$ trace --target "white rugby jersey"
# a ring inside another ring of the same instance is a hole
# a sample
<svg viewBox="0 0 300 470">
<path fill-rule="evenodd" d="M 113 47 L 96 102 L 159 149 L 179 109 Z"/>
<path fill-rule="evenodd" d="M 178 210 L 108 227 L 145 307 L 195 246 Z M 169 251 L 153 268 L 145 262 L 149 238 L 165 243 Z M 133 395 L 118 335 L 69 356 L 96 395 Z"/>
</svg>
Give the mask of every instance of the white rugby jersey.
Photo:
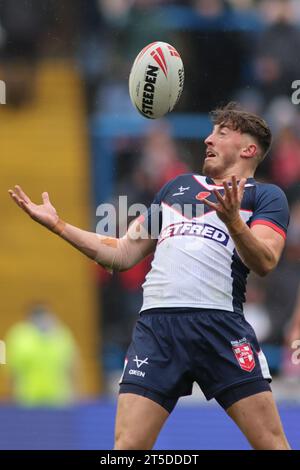
<svg viewBox="0 0 300 470">
<path fill-rule="evenodd" d="M 246 282 L 249 270 L 240 259 L 226 226 L 218 217 L 216 212 L 201 201 L 205 198 L 213 202 L 217 202 L 212 190 L 216 189 L 224 196 L 223 186 L 216 186 L 211 178 L 194 174 L 184 174 L 170 181 L 159 191 L 147 213 L 140 217 L 144 225 L 158 241 L 150 270 L 143 285 L 143 303 L 141 311 L 153 308 L 184 307 L 227 310 L 242 313 L 245 299 Z M 289 220 L 289 211 L 286 196 L 280 188 L 274 185 L 258 183 L 254 178 L 248 178 L 240 211 L 241 218 L 251 227 L 256 224 L 267 225 L 285 237 Z"/>
</svg>

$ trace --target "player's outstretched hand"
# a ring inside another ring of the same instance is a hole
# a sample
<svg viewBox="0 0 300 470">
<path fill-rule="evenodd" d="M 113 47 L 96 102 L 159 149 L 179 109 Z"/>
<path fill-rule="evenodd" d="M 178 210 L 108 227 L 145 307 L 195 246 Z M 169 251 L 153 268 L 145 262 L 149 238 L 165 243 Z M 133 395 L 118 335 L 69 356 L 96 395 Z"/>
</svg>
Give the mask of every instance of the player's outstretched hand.
<svg viewBox="0 0 300 470">
<path fill-rule="evenodd" d="M 16 185 L 13 190 L 8 191 L 11 197 L 18 206 L 25 212 L 34 220 L 48 228 L 53 229 L 59 221 L 59 217 L 55 209 L 51 203 L 47 192 L 42 193 L 42 197 L 43 203 L 39 205 L 33 203 L 20 186 Z"/>
<path fill-rule="evenodd" d="M 231 189 L 225 180 L 223 183 L 225 193 L 223 197 L 217 190 L 213 190 L 213 194 L 214 193 L 219 203 L 214 203 L 205 199 L 202 201 L 210 207 L 215 210 L 219 218 L 226 224 L 231 224 L 235 222 L 239 217 L 239 213 L 246 183 L 246 179 L 244 177 L 237 185 L 237 180 L 236 176 L 232 176 L 232 182 Z"/>
</svg>

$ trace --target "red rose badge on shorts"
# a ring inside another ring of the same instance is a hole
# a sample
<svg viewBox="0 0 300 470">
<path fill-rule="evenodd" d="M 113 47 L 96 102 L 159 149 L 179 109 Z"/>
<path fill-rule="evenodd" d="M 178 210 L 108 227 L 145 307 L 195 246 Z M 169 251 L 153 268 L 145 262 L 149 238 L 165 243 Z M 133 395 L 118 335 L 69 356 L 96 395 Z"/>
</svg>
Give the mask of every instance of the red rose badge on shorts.
<svg viewBox="0 0 300 470">
<path fill-rule="evenodd" d="M 236 358 L 241 368 L 242 369 L 248 372 L 250 372 L 254 369 L 255 365 L 255 360 L 253 352 L 250 343 L 246 341 L 248 340 L 245 338 L 242 339 L 237 341 L 233 341 L 231 342 L 233 351 Z"/>
</svg>

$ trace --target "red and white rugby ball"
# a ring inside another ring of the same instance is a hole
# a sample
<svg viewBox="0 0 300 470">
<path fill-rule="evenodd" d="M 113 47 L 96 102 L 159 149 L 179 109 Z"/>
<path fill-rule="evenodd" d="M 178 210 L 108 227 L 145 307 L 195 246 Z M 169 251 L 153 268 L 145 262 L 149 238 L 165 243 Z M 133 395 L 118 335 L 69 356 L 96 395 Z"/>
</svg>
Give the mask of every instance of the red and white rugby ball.
<svg viewBox="0 0 300 470">
<path fill-rule="evenodd" d="M 167 43 L 158 41 L 148 45 L 139 53 L 134 62 L 130 73 L 129 82 L 129 91 L 131 100 L 133 104 L 144 117 L 152 119 L 160 118 L 167 113 L 173 110 L 181 95 L 184 84 L 184 67 L 180 55 L 174 47 Z"/>
</svg>

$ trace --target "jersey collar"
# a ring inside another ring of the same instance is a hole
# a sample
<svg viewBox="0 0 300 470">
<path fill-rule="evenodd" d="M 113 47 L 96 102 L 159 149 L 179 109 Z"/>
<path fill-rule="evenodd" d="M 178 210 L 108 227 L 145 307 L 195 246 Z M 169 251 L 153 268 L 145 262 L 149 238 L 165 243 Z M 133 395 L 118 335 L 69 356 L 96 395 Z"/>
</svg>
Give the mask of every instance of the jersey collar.
<svg viewBox="0 0 300 470">
<path fill-rule="evenodd" d="M 212 178 L 210 177 L 206 177 L 206 183 L 210 185 L 216 185 L 216 184 Z M 252 184 L 255 182 L 255 178 L 251 177 L 249 177 L 246 182 Z"/>
</svg>

